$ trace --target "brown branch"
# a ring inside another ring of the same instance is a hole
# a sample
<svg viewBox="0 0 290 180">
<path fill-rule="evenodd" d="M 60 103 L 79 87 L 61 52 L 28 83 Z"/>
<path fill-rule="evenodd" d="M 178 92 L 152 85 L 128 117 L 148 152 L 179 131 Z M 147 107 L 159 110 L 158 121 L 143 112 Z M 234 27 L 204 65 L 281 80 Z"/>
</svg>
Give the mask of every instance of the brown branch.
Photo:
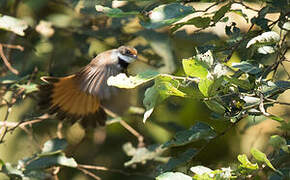
<svg viewBox="0 0 290 180">
<path fill-rule="evenodd" d="M 0 43 L 1 44 L 3 45 L 1 46 L 12 49 L 17 49 L 21 51 L 24 51 L 24 47 L 20 45 L 16 45 L 6 44 Z"/>
<path fill-rule="evenodd" d="M 19 74 L 18 70 L 17 70 L 10 65 L 12 64 L 10 64 L 8 59 L 6 57 L 3 50 L 3 46 L 4 45 L 0 44 L 0 55 L 6 67 L 13 73 L 17 75 Z"/>
<path fill-rule="evenodd" d="M 117 121 L 114 122 L 118 122 L 126 129 L 137 138 L 138 142 L 138 147 L 144 147 L 145 143 L 144 145 L 144 137 L 138 132 L 127 123 L 119 116 L 117 114 L 102 106 L 102 108 L 103 108 L 107 115 L 111 116 L 111 117 L 116 119 Z"/>
<path fill-rule="evenodd" d="M 78 169 L 84 173 L 85 174 L 97 180 L 101 180 L 101 178 L 97 176 L 93 173 L 83 168 L 78 166 L 77 169 Z"/>
</svg>

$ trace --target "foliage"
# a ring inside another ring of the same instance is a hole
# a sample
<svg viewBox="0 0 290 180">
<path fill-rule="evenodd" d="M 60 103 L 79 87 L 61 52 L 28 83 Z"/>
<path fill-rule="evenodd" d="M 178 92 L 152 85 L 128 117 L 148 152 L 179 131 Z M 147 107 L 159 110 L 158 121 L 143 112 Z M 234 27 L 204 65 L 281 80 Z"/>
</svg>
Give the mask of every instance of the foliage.
<svg viewBox="0 0 290 180">
<path fill-rule="evenodd" d="M 289 137 L 280 135 L 289 133 L 289 124 L 287 120 L 270 113 L 268 108 L 276 104 L 289 105 L 289 102 L 281 102 L 277 97 L 290 88 L 289 74 L 282 63 L 289 61 L 287 54 L 289 47 L 289 13 L 288 0 L 269 0 L 263 3 L 263 8 L 256 10 L 241 1 L 216 1 L 203 10 L 199 10 L 187 1 L 131 1 L 119 6 L 103 1 L 69 0 L 36 3 L 31 1 L 23 3 L 19 7 L 34 6 L 40 8 L 46 6 L 65 6 L 67 13 L 61 13 L 61 7 L 44 19 L 33 17 L 32 11 L 29 18 L 18 18 L 16 11 L 20 2 L 16 1 L 0 3 L 7 13 L 0 16 L 0 27 L 6 33 L 0 46 L 0 53 L 4 66 L 0 81 L 1 89 L 1 106 L 7 107 L 1 126 L 1 143 L 3 143 L 8 132 L 20 128 L 33 138 L 34 133 L 27 130 L 28 125 L 32 126 L 36 123 L 44 123 L 43 119 L 54 119 L 54 117 L 46 116 L 34 119 L 25 118 L 17 122 L 7 121 L 13 107 L 28 98 L 35 99 L 39 77 L 46 74 L 58 75 L 70 69 L 70 65 L 84 65 L 86 60 L 95 54 L 119 45 L 125 42 L 131 44 L 140 39 L 148 41 L 147 47 L 141 44 L 135 46 L 144 55 L 150 68 L 129 77 L 124 73 L 108 78 L 107 85 L 130 90 L 138 87 L 145 88 L 142 98 L 145 110 L 137 113 L 143 115 L 143 124 L 138 125 L 139 130 L 163 116 L 157 114 L 160 107 L 173 99 L 180 101 L 199 101 L 210 110 L 211 121 L 223 121 L 225 125 L 221 130 L 207 123 L 190 119 L 191 127 L 181 128 L 176 125 L 170 139 L 165 142 L 143 146 L 143 136 L 123 121 L 127 116 L 115 117 L 107 124 L 118 122 L 139 139 L 139 144 L 136 148 L 130 141 L 123 145 L 123 150 L 131 159 L 122 164 L 126 167 L 149 166 L 143 168 L 150 172 L 149 178 L 159 180 L 196 179 L 231 179 L 258 178 L 263 173 L 265 178 L 289 179 Z M 200 165 L 196 159 L 216 140 L 227 133 L 241 121 L 252 116 L 262 118 L 268 118 L 278 122 L 281 133 L 270 137 L 269 144 L 274 149 L 270 155 L 254 148 L 250 149 L 251 157 L 245 154 L 238 155 L 234 165 L 216 166 L 212 164 Z M 96 179 L 100 178 L 88 170 L 101 170 L 128 175 L 128 172 L 101 167 L 80 164 L 69 148 L 69 141 L 62 138 L 53 138 L 43 143 L 42 149 L 28 157 L 20 160 L 16 163 L 11 163 L 1 160 L 1 172 L 11 179 L 45 179 L 57 177 L 60 169 L 65 167 L 80 171 Z M 227 37 L 221 44 L 211 39 L 191 49 L 191 57 L 181 57 L 177 73 L 171 74 L 175 68 L 174 57 L 166 33 L 170 31 L 170 36 L 177 36 L 187 25 L 196 27 L 195 33 L 215 27 L 221 23 L 228 23 L 224 30 Z M 9 54 L 11 49 L 22 50 L 19 46 L 11 45 L 15 43 L 21 46 L 32 65 L 23 66 L 18 61 L 16 68 L 21 69 L 19 75 L 9 61 L 11 57 L 19 59 L 22 55 L 17 52 Z M 229 22 L 229 13 L 235 13 L 250 23 L 248 31 L 240 30 L 235 22 Z M 256 12 L 257 16 L 250 18 L 243 10 L 248 9 Z M 241 58 L 239 62 L 230 62 L 235 53 L 240 53 Z M 102 144 L 112 151 L 121 151 L 113 144 Z M 88 164 L 98 154 L 86 152 Z M 276 73 L 282 68 L 288 79 L 281 79 Z M 275 13 L 279 16 L 277 20 L 267 19 L 270 13 Z M 241 5 L 243 9 L 232 9 L 235 4 Z M 136 20 L 139 25 L 129 28 Z M 52 135 L 61 137 L 59 130 Z M 158 132 L 154 132 L 154 136 L 163 136 Z M 66 48 L 61 46 L 67 40 Z M 37 109 L 33 116 L 39 116 Z M 62 60 L 53 61 L 55 57 Z M 118 161 L 111 157 L 110 161 Z M 160 63 L 159 59 L 163 60 L 164 64 Z M 216 168 L 210 170 L 207 166 Z M 57 68 L 62 65 L 64 69 Z M 146 177 L 145 170 L 142 175 Z M 89 129 L 84 132 L 89 134 Z M 166 71 L 161 67 L 167 67 Z"/>
</svg>

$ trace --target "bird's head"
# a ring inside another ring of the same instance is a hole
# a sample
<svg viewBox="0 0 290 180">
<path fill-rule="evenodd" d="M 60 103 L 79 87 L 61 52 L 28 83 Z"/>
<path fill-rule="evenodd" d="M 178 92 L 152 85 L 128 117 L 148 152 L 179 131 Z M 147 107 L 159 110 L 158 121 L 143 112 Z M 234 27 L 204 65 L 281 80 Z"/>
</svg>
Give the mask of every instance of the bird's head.
<svg viewBox="0 0 290 180">
<path fill-rule="evenodd" d="M 137 59 L 137 50 L 135 48 L 127 46 L 120 46 L 118 49 L 118 58 L 124 61 L 129 64 L 133 62 Z"/>
</svg>

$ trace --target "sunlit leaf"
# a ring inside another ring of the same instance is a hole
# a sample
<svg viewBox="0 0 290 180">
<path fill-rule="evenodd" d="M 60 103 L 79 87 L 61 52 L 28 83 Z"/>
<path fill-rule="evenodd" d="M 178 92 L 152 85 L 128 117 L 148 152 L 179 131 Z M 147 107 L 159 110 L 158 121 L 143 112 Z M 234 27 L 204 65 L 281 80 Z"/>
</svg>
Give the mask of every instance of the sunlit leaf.
<svg viewBox="0 0 290 180">
<path fill-rule="evenodd" d="M 290 22 L 287 22 L 283 24 L 282 28 L 288 31 L 290 31 Z"/>
<path fill-rule="evenodd" d="M 150 11 L 148 14 L 149 19 L 146 21 L 141 21 L 141 25 L 145 27 L 145 28 L 152 29 L 159 28 L 165 26 L 170 25 L 180 20 L 184 17 L 194 12 L 194 9 L 190 6 L 185 6 L 179 3 L 173 3 L 169 4 L 164 4 L 157 7 Z"/>
<path fill-rule="evenodd" d="M 232 67 L 237 68 L 244 72 L 252 74 L 257 74 L 261 72 L 261 69 L 259 67 L 255 66 L 248 62 L 244 61 L 240 63 L 232 63 Z"/>
<path fill-rule="evenodd" d="M 192 180 L 192 177 L 191 177 L 180 172 L 168 172 L 164 173 L 160 175 L 157 178 L 156 176 L 156 180 Z"/>
<path fill-rule="evenodd" d="M 179 83 L 178 81 L 173 79 L 170 77 L 161 75 L 155 78 L 155 82 L 153 86 L 149 88 L 145 91 L 145 96 L 143 102 L 144 105 L 146 109 L 146 112 L 144 113 L 143 122 L 145 123 L 148 118 L 152 113 L 154 109 L 155 106 L 170 96 L 177 96 L 184 97 L 187 95 L 179 90 L 178 91 Z"/>
<path fill-rule="evenodd" d="M 216 10 L 214 17 L 213 15 L 213 20 L 215 23 L 222 19 L 226 13 L 230 10 L 232 4 L 231 2 L 222 7 L 217 11 Z"/>
<path fill-rule="evenodd" d="M 23 36 L 25 35 L 24 30 L 26 30 L 28 27 L 27 23 L 24 21 L 11 16 L 3 15 L 0 14 L 0 29 L 3 29 L 7 31 L 10 31 L 18 35 Z"/>
<path fill-rule="evenodd" d="M 258 53 L 263 54 L 270 54 L 275 52 L 275 51 L 274 47 L 270 46 L 264 46 L 260 47 L 257 49 Z"/>
<path fill-rule="evenodd" d="M 201 140 L 205 140 L 207 141 L 216 137 L 216 134 L 214 130 L 209 126 L 207 124 L 198 122 L 199 123 L 197 123 L 189 129 L 184 131 L 181 131 L 177 132 L 173 139 L 169 141 L 164 144 L 164 147 L 170 147 L 181 146 L 197 141 Z"/>
<path fill-rule="evenodd" d="M 163 172 L 170 171 L 179 166 L 185 163 L 190 161 L 197 153 L 198 151 L 195 149 L 189 149 L 187 150 L 180 155 L 176 156 L 178 157 L 170 158 L 169 160 L 166 164 L 162 165 L 161 164 L 158 168 L 159 172 Z"/>
<path fill-rule="evenodd" d="M 252 170 L 258 170 L 259 168 L 258 164 L 256 163 L 254 164 L 250 162 L 245 154 L 241 155 L 237 155 L 239 156 L 237 157 L 240 163 L 241 163 L 240 167 L 243 168 L 249 169 Z"/>
<path fill-rule="evenodd" d="M 267 81 L 262 83 L 262 91 L 265 97 L 267 97 L 280 92 L 281 93 L 287 90 L 288 89 L 290 89 L 290 81 L 278 81 L 274 82 L 270 81 Z"/>
<path fill-rule="evenodd" d="M 31 93 L 37 91 L 38 91 L 38 89 L 37 84 L 33 83 L 29 83 L 31 84 L 23 84 L 19 85 L 21 84 L 16 84 L 17 87 L 21 89 L 24 89 L 26 94 Z"/>
<path fill-rule="evenodd" d="M 253 45 L 263 46 L 266 45 L 271 45 L 276 43 L 280 41 L 280 35 L 273 31 L 269 31 L 269 32 L 262 33 L 262 34 L 256 37 L 255 37 L 248 42 L 246 48 L 248 48 L 252 46 Z"/>
<path fill-rule="evenodd" d="M 95 7 L 97 12 L 101 12 L 106 14 L 107 16 L 115 18 L 120 18 L 134 15 L 138 15 L 140 13 L 136 11 L 129 12 L 125 12 L 120 9 L 116 8 L 111 8 L 100 5 L 96 5 Z"/>
<path fill-rule="evenodd" d="M 199 175 L 203 175 L 205 172 L 207 174 L 212 172 L 214 170 L 211 170 L 211 169 L 204 166 L 199 165 L 197 166 L 191 167 L 190 170 L 194 173 Z"/>
<path fill-rule="evenodd" d="M 201 79 L 199 83 L 198 84 L 199 89 L 205 97 L 209 97 L 211 94 L 209 94 L 209 92 L 210 86 L 215 82 L 212 80 L 210 80 L 206 78 L 205 79 Z"/>
<path fill-rule="evenodd" d="M 208 71 L 206 67 L 203 63 L 199 61 L 195 58 L 190 58 L 192 59 L 184 59 L 182 60 L 183 68 L 186 74 L 186 75 L 194 77 L 205 78 L 207 77 Z"/>
<path fill-rule="evenodd" d="M 147 147 L 135 148 L 131 143 L 127 143 L 123 145 L 123 149 L 126 153 L 128 156 L 132 156 L 131 160 L 127 161 L 124 165 L 126 166 L 130 166 L 137 163 L 145 163 L 149 160 L 162 161 L 168 160 L 168 158 L 162 157 L 161 158 L 162 153 L 166 150 L 166 148 L 162 148 L 162 145 L 151 145 Z"/>
<path fill-rule="evenodd" d="M 77 167 L 77 162 L 72 158 L 67 158 L 63 153 L 59 153 L 51 156 L 46 156 L 40 157 L 36 159 L 31 161 L 26 167 L 27 170 L 44 169 L 54 166 L 62 166 L 73 167 Z"/>
<path fill-rule="evenodd" d="M 258 161 L 264 163 L 269 167 L 275 171 L 277 171 L 273 166 L 269 160 L 268 159 L 266 155 L 262 152 L 254 148 L 252 148 L 250 152 L 251 152 L 252 156 Z"/>
<path fill-rule="evenodd" d="M 56 138 L 45 142 L 43 147 L 42 150 L 41 154 L 38 156 L 44 156 L 56 154 L 61 152 L 66 148 L 67 144 L 68 143 L 64 140 L 66 139 L 60 139 Z"/>
<path fill-rule="evenodd" d="M 126 74 L 122 73 L 121 73 L 116 76 L 112 76 L 108 78 L 107 83 L 110 86 L 115 86 L 119 88 L 124 88 L 129 89 L 134 88 L 149 81 L 153 79 L 157 76 L 159 75 L 159 73 L 155 71 L 147 71 L 140 73 L 135 76 L 129 76 L 129 78 Z"/>
</svg>

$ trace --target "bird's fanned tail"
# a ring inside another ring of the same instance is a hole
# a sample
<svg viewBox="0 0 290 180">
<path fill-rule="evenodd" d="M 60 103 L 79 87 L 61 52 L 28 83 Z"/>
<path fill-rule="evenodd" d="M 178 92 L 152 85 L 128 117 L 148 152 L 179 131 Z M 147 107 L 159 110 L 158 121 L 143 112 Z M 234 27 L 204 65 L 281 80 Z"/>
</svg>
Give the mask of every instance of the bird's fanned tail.
<svg viewBox="0 0 290 180">
<path fill-rule="evenodd" d="M 98 97 L 92 95 L 85 92 L 81 91 L 78 85 L 78 79 L 74 74 L 69 76 L 60 78 L 50 77 L 44 77 L 40 78 L 46 83 L 39 86 L 39 98 L 40 96 L 39 104 L 41 109 L 47 109 L 49 114 L 56 114 L 57 118 L 62 120 L 66 118 L 72 120 L 73 122 L 79 119 L 83 121 L 80 122 L 85 126 L 90 126 L 105 125 L 105 118 L 106 120 L 105 112 L 101 109 L 100 105 L 100 101 Z"/>
</svg>

